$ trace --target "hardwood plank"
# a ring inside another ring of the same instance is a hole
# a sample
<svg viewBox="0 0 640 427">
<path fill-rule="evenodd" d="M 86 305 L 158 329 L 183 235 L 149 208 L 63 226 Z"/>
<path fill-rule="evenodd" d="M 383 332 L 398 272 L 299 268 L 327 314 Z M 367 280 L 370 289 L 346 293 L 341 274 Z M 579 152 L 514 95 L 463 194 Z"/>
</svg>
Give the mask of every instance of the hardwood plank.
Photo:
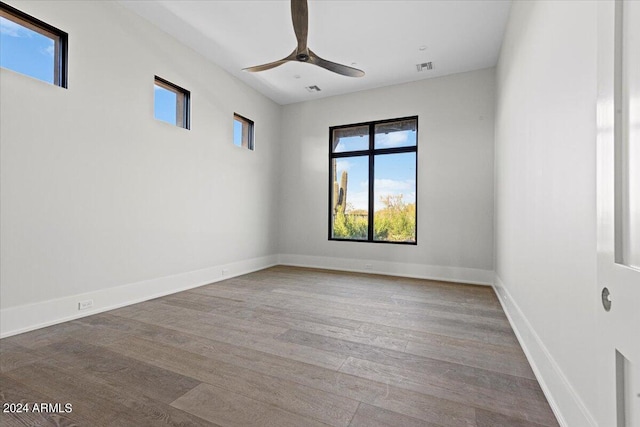
<svg viewBox="0 0 640 427">
<path fill-rule="evenodd" d="M 511 347 L 495 345 L 476 341 L 459 339 L 438 335 L 431 335 L 429 339 L 418 342 L 408 341 L 404 351 L 411 354 L 465 365 L 535 380 L 535 376 L 522 351 L 519 347 Z"/>
<path fill-rule="evenodd" d="M 221 297 L 213 296 L 195 292 L 189 291 L 173 295 L 171 297 L 163 300 L 166 304 L 182 300 L 195 301 L 200 301 L 199 307 L 202 309 L 204 305 L 210 306 L 212 311 L 230 316 L 262 321 L 267 318 L 269 321 L 286 322 L 286 321 L 303 323 L 308 322 L 318 323 L 330 326 L 336 326 L 347 329 L 357 329 L 363 323 L 358 321 L 336 317 L 329 316 L 325 313 L 314 315 L 297 306 L 291 306 L 287 308 L 281 308 L 263 304 L 262 301 L 243 301 Z"/>
<path fill-rule="evenodd" d="M 326 426 L 326 424 L 290 413 L 284 410 L 208 384 L 202 384 L 172 403 L 174 407 L 188 412 L 206 420 L 226 426 L 257 427 L 271 426 L 276 427 L 297 427 L 302 426 L 315 427 Z"/>
<path fill-rule="evenodd" d="M 395 284 L 387 290 L 375 288 L 369 278 L 373 276 L 366 275 L 366 280 L 359 286 L 353 281 L 358 277 L 351 277 L 348 281 L 341 284 L 325 278 L 317 280 L 307 280 L 307 274 L 295 276 L 291 281 L 281 277 L 273 278 L 269 281 L 247 285 L 246 281 L 234 282 L 234 279 L 199 288 L 200 290 L 213 289 L 236 290 L 240 288 L 262 293 L 286 290 L 308 293 L 320 297 L 327 296 L 335 296 L 357 300 L 359 304 L 370 302 L 404 305 L 408 307 L 425 307 L 425 304 L 432 304 L 443 309 L 446 308 L 478 310 L 495 317 L 498 313 L 503 315 L 500 304 L 490 288 L 475 286 L 471 288 L 481 288 L 481 292 L 471 296 L 467 290 L 452 289 L 452 284 L 438 286 L 438 282 L 424 281 L 420 284 L 419 292 L 408 294 L 394 294 L 400 290 Z M 388 277 L 384 279 L 393 283 L 393 278 Z M 285 285 L 286 287 L 277 286 L 279 284 Z"/>
<path fill-rule="evenodd" d="M 522 393 L 527 392 L 526 397 L 536 392 L 536 398 L 544 395 L 535 380 L 500 373 L 423 356 L 332 338 L 295 330 L 289 330 L 275 338 L 282 341 L 295 343 L 346 356 L 377 362 L 396 367 L 430 375 L 435 378 L 443 378 L 442 382 L 450 382 L 456 385 L 462 383 L 482 387 L 488 387 L 509 394 L 513 394 L 512 383 L 518 387 L 515 393 Z"/>
<path fill-rule="evenodd" d="M 40 360 L 46 357 L 46 355 L 40 351 L 35 349 L 29 349 L 12 340 L 2 339 L 4 340 L 0 340 L 0 373 L 8 371 Z"/>
<path fill-rule="evenodd" d="M 361 296 L 374 296 L 412 299 L 421 297 L 423 302 L 433 302 L 437 300 L 443 303 L 451 305 L 468 303 L 495 308 L 501 311 L 501 307 L 491 287 L 429 280 L 346 272 L 278 266 L 265 273 L 265 277 L 270 277 L 269 284 L 278 283 L 286 284 L 288 288 L 298 286 L 304 288 L 318 290 L 320 284 L 324 290 L 340 291 Z M 220 282 L 214 285 L 225 285 Z M 289 270 L 277 271 L 281 268 Z"/>
<path fill-rule="evenodd" d="M 359 407 L 349 426 L 352 427 L 395 427 L 399 426 L 406 427 L 440 427 L 436 424 L 430 423 L 414 418 L 370 405 L 362 403 Z"/>
<path fill-rule="evenodd" d="M 340 371 L 376 381 L 387 382 L 401 388 L 438 397 L 467 405 L 486 409 L 516 418 L 539 423 L 548 426 L 554 426 L 556 421 L 546 401 L 535 392 L 524 391 L 514 383 L 508 385 L 511 393 L 505 390 L 496 390 L 491 387 L 471 384 L 446 378 L 447 371 L 443 375 L 439 375 L 435 372 L 423 372 L 350 357 L 343 365 Z M 485 377 L 478 376 L 476 382 L 492 382 Z"/>
<path fill-rule="evenodd" d="M 409 391 L 382 383 L 341 373 L 313 365 L 247 348 L 225 343 L 140 322 L 130 321 L 127 324 L 137 338 L 143 337 L 159 345 L 169 346 L 188 351 L 208 358 L 233 364 L 245 370 L 250 370 L 291 381 L 350 399 L 366 402 L 420 419 L 428 421 L 437 421 L 439 425 L 449 426 L 468 425 L 473 422 L 475 414 L 472 408 L 437 398 Z M 91 322 L 103 327 L 113 321 L 118 328 L 118 317 L 105 314 L 100 314 L 101 320 Z"/>
<path fill-rule="evenodd" d="M 140 360 L 124 356 L 103 347 L 99 347 L 76 340 L 69 339 L 48 346 L 42 349 L 47 352 L 50 359 L 55 359 L 56 365 L 72 370 L 86 378 L 101 380 L 117 389 L 125 389 L 132 393 L 140 393 L 160 402 L 170 403 L 178 397 L 199 385 L 200 381 L 173 371 L 159 368 L 143 359 Z"/>
<path fill-rule="evenodd" d="M 299 290 L 289 288 L 276 288 L 271 291 L 276 294 L 281 294 L 318 299 L 319 300 L 349 304 L 353 304 L 390 311 L 398 311 L 409 314 L 420 314 L 431 311 L 460 314 L 462 315 L 479 316 L 498 319 L 502 322 L 506 320 L 503 313 L 494 308 L 488 309 L 482 305 L 472 306 L 464 303 L 452 304 L 444 304 L 436 302 L 432 299 L 428 301 L 419 302 L 404 300 L 400 298 L 393 298 L 389 296 L 384 297 L 380 296 L 372 297 L 367 294 L 364 296 L 359 293 L 342 294 L 318 292 L 319 288 Z"/>
<path fill-rule="evenodd" d="M 133 393 L 125 388 L 116 388 L 101 381 L 96 381 L 86 377 L 81 377 L 71 371 L 47 362 L 37 362 L 27 367 L 23 367 L 7 372 L 6 375 L 22 383 L 39 392 L 53 397 L 55 402 L 70 402 L 73 406 L 73 414 L 92 421 L 89 425 L 98 427 L 108 426 L 216 426 L 166 404 L 155 401 L 143 394 Z"/>
<path fill-rule="evenodd" d="M 168 348 L 164 345 L 136 338 L 130 338 L 109 346 L 125 354 L 145 360 L 159 367 L 193 377 L 212 385 L 280 408 L 334 426 L 347 426 L 358 406 L 358 401 L 341 397 L 291 381 L 249 370 L 229 363 L 223 362 L 176 348 Z"/>
<path fill-rule="evenodd" d="M 474 331 L 461 331 L 438 325 L 434 325 L 427 328 L 422 328 L 414 329 L 394 326 L 390 326 L 369 322 L 363 322 L 359 329 L 374 334 L 379 334 L 385 336 L 392 336 L 399 339 L 404 339 L 410 342 L 429 342 L 434 339 L 434 335 L 469 341 L 475 341 L 481 343 L 486 343 L 499 346 L 520 349 L 519 343 L 513 332 L 498 334 L 485 333 Z"/>
<path fill-rule="evenodd" d="M 491 294 L 490 288 L 486 286 L 455 283 L 424 279 L 361 273 L 303 267 L 283 266 L 276 266 L 260 272 L 260 276 L 265 280 L 272 283 L 276 280 L 284 282 L 292 281 L 311 284 L 326 283 L 332 286 L 339 286 L 350 289 L 369 291 L 390 291 L 406 293 L 417 293 L 422 294 L 426 291 L 430 292 L 442 289 L 452 289 L 468 296 L 477 294 L 485 296 Z"/>
<path fill-rule="evenodd" d="M 8 413 L 0 412 L 0 425 L 7 427 L 19 426 L 66 427 L 86 425 L 91 425 L 90 420 L 79 417 L 77 413 L 59 413 L 33 412 L 32 404 L 36 402 L 49 402 L 54 403 L 58 401 L 51 397 L 41 393 L 21 383 L 10 377 L 0 374 L 0 403 L 27 403 L 31 404 L 29 412 L 13 413 Z"/>
<path fill-rule="evenodd" d="M 283 296 L 263 295 L 248 296 L 253 302 L 283 309 L 295 307 L 317 316 L 323 315 L 388 326 L 433 333 L 439 333 L 456 337 L 492 342 L 513 341 L 512 332 L 507 322 L 500 322 L 496 323 L 497 319 L 490 319 L 483 322 L 481 318 L 475 319 L 473 315 L 462 319 L 460 315 L 453 315 L 443 318 L 440 314 L 408 315 L 395 312 L 385 313 L 352 304 L 351 305 L 325 302 L 309 301 L 299 298 L 291 298 Z M 196 291 L 209 295 L 228 297 L 233 296 L 238 297 L 241 292 L 216 289 L 201 290 Z"/>
<path fill-rule="evenodd" d="M 205 300 L 212 297 L 194 294 L 190 296 L 181 294 L 168 297 L 162 301 L 167 304 L 200 311 L 222 313 L 233 318 L 250 319 L 265 324 L 286 328 L 290 328 L 326 336 L 398 350 L 403 351 L 409 341 L 371 333 L 356 329 L 363 323 L 359 322 L 351 322 L 347 327 L 337 326 L 334 321 L 329 324 L 306 320 L 310 316 L 305 316 L 301 313 L 296 313 L 289 310 L 277 309 L 267 310 L 256 308 L 250 310 L 244 309 L 226 310 L 222 308 L 214 308 Z"/>
<path fill-rule="evenodd" d="M 238 344 L 273 354 L 284 356 L 325 367 L 336 369 L 343 363 L 345 358 L 332 353 L 313 350 L 296 344 L 279 342 L 272 337 L 286 329 L 260 325 L 254 321 L 255 327 L 251 324 L 242 324 L 234 323 L 235 319 L 212 314 L 204 315 L 200 312 L 170 306 L 159 303 L 153 305 L 149 304 L 138 311 L 123 313 L 122 308 L 111 313 L 116 315 L 160 325 L 168 328 L 218 340 L 224 342 Z"/>
<path fill-rule="evenodd" d="M 490 288 L 486 287 L 486 293 L 471 297 L 462 293 L 456 293 L 450 298 L 448 289 L 442 289 L 438 292 L 432 292 L 414 293 L 409 295 L 398 293 L 393 293 L 390 297 L 400 303 L 423 303 L 427 304 L 434 303 L 447 306 L 460 306 L 472 308 L 482 308 L 487 311 L 491 310 L 494 311 L 503 312 L 498 299 Z"/>
<path fill-rule="evenodd" d="M 189 322 L 193 322 L 204 327 L 224 328 L 230 330 L 239 331 L 243 333 L 261 336 L 272 336 L 283 332 L 286 328 L 279 327 L 225 316 L 212 311 L 203 314 L 197 310 L 185 309 L 166 304 L 161 301 L 153 300 L 141 304 L 137 307 L 126 307 L 113 311 L 113 315 L 119 315 L 138 320 L 148 320 L 155 321 L 159 316 L 169 321 L 184 324 Z"/>
<path fill-rule="evenodd" d="M 505 316 L 482 316 L 472 313 L 464 313 L 464 310 L 456 309 L 452 306 L 447 309 L 436 305 L 439 310 L 434 308 L 423 310 L 404 305 L 389 303 L 380 303 L 372 302 L 362 298 L 346 298 L 338 296 L 322 296 L 308 292 L 277 289 L 268 292 L 258 291 L 249 292 L 235 287 L 229 287 L 222 285 L 208 286 L 191 290 L 190 292 L 214 296 L 231 297 L 259 303 L 290 301 L 295 301 L 295 305 L 316 306 L 326 307 L 330 306 L 344 310 L 371 313 L 370 308 L 381 308 L 377 311 L 377 315 L 392 316 L 401 314 L 411 316 L 442 319 L 448 319 L 458 321 L 466 321 L 473 324 L 479 322 L 483 325 L 504 328 L 508 323 Z"/>
<path fill-rule="evenodd" d="M 276 339 L 283 342 L 296 344 L 330 352 L 347 357 L 356 356 L 371 360 L 385 360 L 391 357 L 404 357 L 402 352 L 356 342 L 343 340 L 293 329 L 290 329 L 285 332 L 277 336 Z"/>
<path fill-rule="evenodd" d="M 480 409 L 476 409 L 476 421 L 477 427 L 544 427 L 541 425 L 533 422 L 527 421 Z M 556 422 L 553 426 L 560 426 Z"/>
<path fill-rule="evenodd" d="M 65 322 L 63 323 L 28 332 L 0 340 L 0 343 L 4 342 L 5 340 L 28 349 L 37 349 L 73 335 L 83 334 L 82 327 L 72 322 Z"/>
<path fill-rule="evenodd" d="M 130 319 L 123 323 L 122 318 L 108 313 L 102 313 L 98 315 L 77 320 L 84 323 L 87 327 L 92 328 L 96 335 L 102 334 L 106 330 L 119 331 L 119 341 L 134 338 L 144 339 L 165 347 L 180 349 L 204 356 L 211 359 L 234 364 L 248 369 L 255 366 L 259 372 L 270 374 L 270 366 L 274 365 L 287 372 L 292 366 L 299 365 L 316 368 L 316 365 L 310 365 L 288 358 L 275 355 L 239 345 L 232 344 L 193 334 L 189 332 L 171 329 L 160 325 L 147 323 Z M 121 327 L 126 324 L 126 328 Z"/>
</svg>

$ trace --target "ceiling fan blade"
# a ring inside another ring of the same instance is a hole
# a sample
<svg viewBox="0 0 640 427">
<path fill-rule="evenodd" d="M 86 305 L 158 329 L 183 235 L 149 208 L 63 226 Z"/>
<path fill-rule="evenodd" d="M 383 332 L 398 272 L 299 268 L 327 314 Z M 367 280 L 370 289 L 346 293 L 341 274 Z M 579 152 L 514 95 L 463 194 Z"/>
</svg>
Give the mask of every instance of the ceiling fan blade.
<svg viewBox="0 0 640 427">
<path fill-rule="evenodd" d="M 364 71 L 355 68 L 340 64 L 336 63 L 323 59 L 318 56 L 313 52 L 309 49 L 309 58 L 308 62 L 326 69 L 335 73 L 350 77 L 361 77 L 365 75 Z"/>
<path fill-rule="evenodd" d="M 306 53 L 307 47 L 308 25 L 308 7 L 307 0 L 291 0 L 291 11 L 294 30 L 298 42 L 297 53 Z"/>
<path fill-rule="evenodd" d="M 280 60 L 265 64 L 244 68 L 241 70 L 251 72 L 258 72 L 268 70 L 279 66 L 285 63 L 296 59 L 296 51 L 294 50 L 290 55 Z"/>
</svg>

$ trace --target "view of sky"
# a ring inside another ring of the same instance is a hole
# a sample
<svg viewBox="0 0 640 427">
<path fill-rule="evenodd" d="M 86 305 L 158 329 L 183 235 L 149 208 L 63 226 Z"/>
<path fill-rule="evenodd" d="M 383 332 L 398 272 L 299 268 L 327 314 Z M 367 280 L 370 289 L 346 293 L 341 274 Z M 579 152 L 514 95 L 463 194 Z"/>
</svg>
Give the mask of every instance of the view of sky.
<svg viewBox="0 0 640 427">
<path fill-rule="evenodd" d="M 357 132 L 361 134 L 358 136 L 353 136 L 345 137 L 341 135 L 341 130 L 334 131 L 334 142 L 337 138 L 338 143 L 334 149 L 336 153 L 351 151 L 366 150 L 369 148 L 368 126 L 362 126 L 357 128 L 349 128 L 348 130 L 352 132 Z"/>
<path fill-rule="evenodd" d="M 14 22 L 3 17 L 0 17 L 0 66 L 4 67 L 49 83 L 54 83 L 54 40 L 39 33 L 26 28 Z"/>
<path fill-rule="evenodd" d="M 175 125 L 177 125 L 176 121 L 177 117 L 176 111 L 177 95 L 175 92 L 166 89 L 157 85 L 154 85 L 154 115 L 156 119 Z"/>
<path fill-rule="evenodd" d="M 375 155 L 374 206 L 374 211 L 384 208 L 380 198 L 390 195 L 402 195 L 404 203 L 415 203 L 416 197 L 416 153 L 400 153 L 400 154 Z M 336 160 L 337 178 L 339 184 L 343 170 L 348 172 L 347 193 L 347 203 L 355 210 L 368 210 L 368 156 L 358 156 L 358 157 L 340 158 Z M 412 146 L 416 144 L 416 131 L 399 131 L 385 134 L 375 134 L 375 148 L 386 148 Z M 368 137 L 353 137 L 341 138 L 336 148 L 335 152 L 352 151 L 368 148 Z"/>
<path fill-rule="evenodd" d="M 242 128 L 243 124 L 239 121 L 234 119 L 233 137 L 233 141 L 235 145 L 241 147 L 242 145 Z"/>
</svg>

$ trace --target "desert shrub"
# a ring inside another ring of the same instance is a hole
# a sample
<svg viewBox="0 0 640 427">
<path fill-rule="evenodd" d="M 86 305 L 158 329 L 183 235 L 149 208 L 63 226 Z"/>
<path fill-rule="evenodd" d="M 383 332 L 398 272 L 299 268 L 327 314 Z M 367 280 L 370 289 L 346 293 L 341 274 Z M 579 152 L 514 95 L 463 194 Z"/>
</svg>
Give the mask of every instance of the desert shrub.
<svg viewBox="0 0 640 427">
<path fill-rule="evenodd" d="M 334 237 L 338 238 L 361 239 L 366 239 L 368 231 L 367 217 L 356 214 L 346 214 L 339 211 L 336 215 L 334 221 Z"/>
<path fill-rule="evenodd" d="M 374 236 L 376 240 L 395 241 L 403 242 L 406 241 L 415 241 L 415 223 L 416 219 L 415 210 L 415 203 L 408 204 L 404 202 L 402 195 L 388 195 L 381 198 L 384 208 L 374 213 Z"/>
<path fill-rule="evenodd" d="M 388 195 L 381 198 L 384 208 L 374 212 L 374 236 L 375 240 L 403 242 L 415 242 L 416 228 L 416 208 L 415 203 L 404 203 L 402 195 Z M 347 213 L 338 210 L 334 218 L 333 236 L 337 238 L 358 239 L 367 239 L 368 227 L 368 219 L 365 211 L 359 210 L 347 209 Z"/>
</svg>

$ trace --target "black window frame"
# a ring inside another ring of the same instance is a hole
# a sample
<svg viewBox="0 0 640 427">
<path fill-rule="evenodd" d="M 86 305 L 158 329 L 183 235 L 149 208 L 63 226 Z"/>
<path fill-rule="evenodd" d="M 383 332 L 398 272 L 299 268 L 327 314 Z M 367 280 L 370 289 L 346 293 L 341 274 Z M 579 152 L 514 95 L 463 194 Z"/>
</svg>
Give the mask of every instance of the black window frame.
<svg viewBox="0 0 640 427">
<path fill-rule="evenodd" d="M 241 148 L 245 148 L 254 152 L 255 148 L 254 130 L 255 126 L 254 121 L 243 116 L 237 113 L 234 113 L 234 121 L 240 121 L 243 125 L 243 130 L 246 123 L 247 129 L 247 136 L 246 147 L 244 142 L 244 138 L 242 138 L 242 142 L 240 146 Z"/>
<path fill-rule="evenodd" d="M 43 21 L 17 9 L 3 2 L 0 2 L 0 16 L 51 39 L 54 41 L 54 80 L 52 84 L 64 88 L 68 88 L 68 34 L 61 30 Z M 44 81 L 43 80 L 24 74 L 29 77 L 37 80 Z M 20 73 L 19 71 L 8 68 L 7 69 Z"/>
<path fill-rule="evenodd" d="M 329 127 L 329 148 L 328 222 L 328 241 L 338 241 L 406 245 L 417 245 L 418 239 L 418 144 L 419 123 L 417 115 L 413 116 L 334 126 Z M 398 154 L 401 153 L 415 153 L 416 162 L 415 173 L 415 190 L 416 194 L 415 207 L 415 241 L 411 242 L 405 241 L 374 240 L 374 211 L 375 201 L 374 197 L 375 171 L 375 155 Z M 367 239 L 353 239 L 333 237 L 333 206 L 333 185 L 332 176 L 333 160 L 337 159 L 368 156 L 368 226 Z M 415 120 L 416 128 L 416 145 L 390 148 L 375 148 L 375 129 L 377 125 L 410 120 Z M 368 126 L 369 145 L 367 149 L 334 153 L 333 139 L 335 130 Z"/>
<path fill-rule="evenodd" d="M 154 86 L 158 86 L 164 89 L 169 90 L 174 92 L 178 95 L 182 95 L 184 99 L 182 107 L 182 125 L 176 123 L 175 126 L 183 129 L 190 130 L 190 106 L 191 100 L 190 95 L 190 91 L 183 88 L 165 79 L 155 75 L 154 78 Z M 163 120 L 155 119 L 162 122 Z M 154 111 L 154 118 L 155 116 L 155 109 Z M 178 111 L 176 107 L 176 112 Z"/>
</svg>

